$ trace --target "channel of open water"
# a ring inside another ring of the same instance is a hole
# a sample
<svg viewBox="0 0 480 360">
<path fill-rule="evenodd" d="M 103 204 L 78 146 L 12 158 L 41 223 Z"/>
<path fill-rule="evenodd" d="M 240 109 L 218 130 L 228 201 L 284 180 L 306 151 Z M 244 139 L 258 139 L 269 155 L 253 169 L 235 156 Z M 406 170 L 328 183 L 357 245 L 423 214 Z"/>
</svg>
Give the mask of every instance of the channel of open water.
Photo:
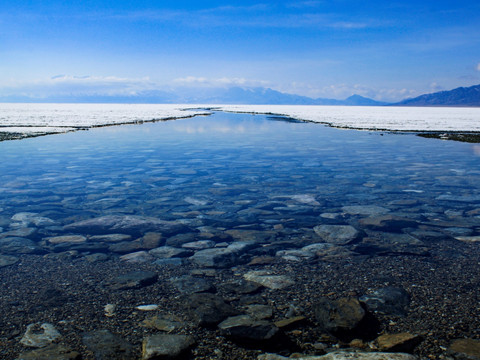
<svg viewBox="0 0 480 360">
<path fill-rule="evenodd" d="M 478 145 L 418 137 L 412 134 L 393 134 L 339 129 L 264 115 L 218 113 L 211 116 L 137 125 L 108 127 L 57 135 L 0 143 L 0 254 L 3 276 L 16 273 L 28 276 L 22 269 L 34 257 L 36 262 L 56 260 L 105 268 L 106 263 L 125 264 L 125 271 L 154 266 L 175 273 L 184 266 L 193 274 L 215 277 L 212 273 L 247 267 L 240 275 L 277 263 L 308 267 L 321 262 L 380 256 L 432 259 L 443 242 L 475 247 L 480 235 L 480 149 Z M 30 322 L 50 320 L 56 326 L 64 318 L 47 306 L 33 315 L 24 309 L 18 309 L 22 297 L 4 284 L 2 291 L 6 307 L 16 315 L 4 323 L 3 341 L 18 351 L 29 349 L 18 343 Z M 62 301 L 69 303 L 68 286 L 50 280 L 46 298 L 60 296 L 54 308 L 62 309 Z M 132 291 L 114 280 L 95 279 L 111 291 Z M 110 300 L 104 297 L 97 305 L 96 317 L 104 318 L 103 307 Z M 85 294 L 74 293 L 87 299 L 99 291 L 85 286 Z M 261 284 L 264 280 L 253 277 L 247 278 Z M 183 285 L 173 282 L 181 294 Z M 186 289 L 188 293 L 211 291 Z M 51 319 L 41 319 L 44 310 Z M 275 273 L 295 277 L 277 269 Z M 217 276 L 214 286 L 222 288 Z"/>
</svg>

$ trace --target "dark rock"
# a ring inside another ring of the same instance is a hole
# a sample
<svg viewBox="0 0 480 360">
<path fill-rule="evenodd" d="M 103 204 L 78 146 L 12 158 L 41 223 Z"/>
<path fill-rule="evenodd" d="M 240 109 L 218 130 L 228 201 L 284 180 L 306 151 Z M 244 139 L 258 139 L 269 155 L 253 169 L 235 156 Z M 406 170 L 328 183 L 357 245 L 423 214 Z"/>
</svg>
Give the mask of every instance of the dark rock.
<svg viewBox="0 0 480 360">
<path fill-rule="evenodd" d="M 260 290 L 263 286 L 259 284 L 241 279 L 230 282 L 222 284 L 222 290 L 228 293 L 243 294 L 251 294 L 255 293 Z"/>
<path fill-rule="evenodd" d="M 213 248 L 211 249 L 207 249 L 196 252 L 191 258 L 194 263 L 198 265 L 203 267 L 224 268 L 233 267 L 241 262 L 240 255 L 239 253 L 228 248 Z"/>
<path fill-rule="evenodd" d="M 42 254 L 46 252 L 35 243 L 32 240 L 20 237 L 7 237 L 0 240 L 0 253 L 9 254 Z"/>
<path fill-rule="evenodd" d="M 188 257 L 192 255 L 193 255 L 193 251 L 184 249 L 177 248 L 170 246 L 161 246 L 163 247 L 158 247 L 150 250 L 149 253 L 155 257 L 159 259 L 177 258 L 181 258 Z"/>
<path fill-rule="evenodd" d="M 89 350 L 94 353 L 95 359 L 100 360 L 131 360 L 135 358 L 135 353 L 132 345 L 120 337 L 111 333 L 109 330 L 96 330 L 83 334 L 83 342 Z"/>
<path fill-rule="evenodd" d="M 31 347 L 35 347 L 40 348 L 45 347 L 49 345 L 60 338 L 61 338 L 61 335 L 53 325 L 48 323 L 35 323 L 27 326 L 26 332 L 20 341 L 20 343 L 26 346 Z"/>
<path fill-rule="evenodd" d="M 380 351 L 395 352 L 406 352 L 408 353 L 413 352 L 414 348 L 424 339 L 421 336 L 408 333 L 400 333 L 396 334 L 384 334 L 378 337 L 376 340 L 377 345 Z"/>
<path fill-rule="evenodd" d="M 4 255 L 0 255 L 0 268 L 3 267 L 12 265 L 18 262 L 19 260 L 19 258 L 12 256 Z"/>
<path fill-rule="evenodd" d="M 177 248 L 181 248 L 182 245 L 196 240 L 196 234 L 194 233 L 185 233 L 183 234 L 179 234 L 171 237 L 167 239 L 166 240 L 165 244 L 168 246 Z"/>
<path fill-rule="evenodd" d="M 86 220 L 67 225 L 63 228 L 67 231 L 90 234 L 105 234 L 114 233 L 137 234 L 141 235 L 150 232 L 159 232 L 166 235 L 171 235 L 188 230 L 183 224 L 171 221 L 165 221 L 157 218 L 128 215 L 110 215 Z"/>
<path fill-rule="evenodd" d="M 406 255 L 429 256 L 429 249 L 422 241 L 410 235 L 401 233 L 368 232 L 368 237 L 363 238 L 359 244 L 355 244 L 352 248 L 355 252 L 362 254 L 393 255 Z"/>
<path fill-rule="evenodd" d="M 247 315 L 240 315 L 238 316 L 230 317 L 223 321 L 218 326 L 222 335 L 230 337 L 234 340 L 259 342 L 272 339 L 277 334 L 279 330 L 273 323 L 263 320 L 257 320 Z"/>
<path fill-rule="evenodd" d="M 468 339 L 458 339 L 453 341 L 447 351 L 457 360 L 480 360 L 480 340 Z"/>
<path fill-rule="evenodd" d="M 359 300 L 364 303 L 369 311 L 386 315 L 404 316 L 407 314 L 410 301 L 410 296 L 403 288 L 390 287 L 386 287 L 375 290 L 372 294 L 362 296 Z"/>
<path fill-rule="evenodd" d="M 215 326 L 226 318 L 230 316 L 238 315 L 238 311 L 228 304 L 220 297 L 212 294 L 201 293 L 199 294 L 194 294 L 188 297 L 186 301 L 186 305 L 190 312 L 193 319 L 197 325 L 207 327 Z"/>
<path fill-rule="evenodd" d="M 248 305 L 246 309 L 246 313 L 252 317 L 258 320 L 262 320 L 271 318 L 273 315 L 273 309 L 271 306 L 260 304 L 250 304 L 252 305 Z"/>
<path fill-rule="evenodd" d="M 155 283 L 158 279 L 158 275 L 156 273 L 148 271 L 135 271 L 116 277 L 109 285 L 113 289 L 117 290 L 136 289 L 151 285 Z"/>
<path fill-rule="evenodd" d="M 179 277 L 170 279 L 171 282 L 177 287 L 180 292 L 189 294 L 196 293 L 211 292 L 215 292 L 216 290 L 212 283 L 205 279 L 201 278 L 197 278 L 187 275 Z"/>
<path fill-rule="evenodd" d="M 406 218 L 393 215 L 385 215 L 381 216 L 376 216 L 363 219 L 359 219 L 359 224 L 368 228 L 376 230 L 395 232 L 402 230 L 404 228 L 410 228 L 417 227 L 418 223 L 414 220 Z"/>
<path fill-rule="evenodd" d="M 62 345 L 53 344 L 46 347 L 28 352 L 21 353 L 16 359 L 17 360 L 53 360 L 79 360 L 81 357 L 79 353 L 68 348 Z"/>
<path fill-rule="evenodd" d="M 356 240 L 360 234 L 358 230 L 353 227 L 349 225 L 320 225 L 314 227 L 315 233 L 321 237 L 325 242 L 334 244 L 339 245 L 345 245 L 350 243 Z"/>
<path fill-rule="evenodd" d="M 345 333 L 352 332 L 358 328 L 365 316 L 365 311 L 358 300 L 354 298 L 343 298 L 333 301 L 327 298 L 321 298 L 314 306 L 315 317 L 321 328 L 335 334 L 338 333 Z"/>
<path fill-rule="evenodd" d="M 163 334 L 149 336 L 144 339 L 142 349 L 142 360 L 170 360 L 179 359 L 187 353 L 191 347 L 195 344 L 195 340 L 190 336 L 185 335 Z"/>
</svg>

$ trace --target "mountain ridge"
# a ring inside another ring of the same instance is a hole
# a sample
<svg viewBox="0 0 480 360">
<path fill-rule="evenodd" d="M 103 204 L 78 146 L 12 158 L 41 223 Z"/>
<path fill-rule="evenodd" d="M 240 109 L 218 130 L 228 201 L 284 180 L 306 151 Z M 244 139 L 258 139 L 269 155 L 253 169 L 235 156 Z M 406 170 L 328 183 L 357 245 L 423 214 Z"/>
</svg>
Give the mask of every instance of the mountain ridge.
<svg viewBox="0 0 480 360">
<path fill-rule="evenodd" d="M 0 97 L 0 102 L 23 103 L 105 103 L 110 104 L 114 103 L 137 104 L 228 104 L 275 105 L 329 105 L 352 106 L 451 106 L 480 107 L 480 84 L 469 87 L 461 87 L 451 90 L 425 94 L 412 98 L 405 99 L 399 102 L 393 103 L 382 102 L 355 94 L 342 100 L 327 98 L 312 98 L 305 96 L 285 93 L 269 88 L 258 87 L 252 88 L 237 87 L 225 88 L 199 89 L 192 88 L 175 91 L 150 90 L 131 95 L 73 95 L 51 96 L 43 98 L 38 98 L 26 96 L 6 96 Z"/>
</svg>

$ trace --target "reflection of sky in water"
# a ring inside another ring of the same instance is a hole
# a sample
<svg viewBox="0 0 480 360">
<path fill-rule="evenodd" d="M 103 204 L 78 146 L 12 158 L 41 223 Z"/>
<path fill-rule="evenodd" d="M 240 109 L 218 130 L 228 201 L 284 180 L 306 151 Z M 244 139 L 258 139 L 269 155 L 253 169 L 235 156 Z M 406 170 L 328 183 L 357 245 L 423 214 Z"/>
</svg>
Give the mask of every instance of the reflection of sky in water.
<svg viewBox="0 0 480 360">
<path fill-rule="evenodd" d="M 435 198 L 443 194 L 471 195 L 480 193 L 479 145 L 419 138 L 413 135 L 395 135 L 372 132 L 334 129 L 318 124 L 273 121 L 264 116 L 218 113 L 213 116 L 137 125 L 99 128 L 73 133 L 0 143 L 0 207 L 6 217 L 21 211 L 42 211 L 42 203 L 30 203 L 31 198 L 58 194 L 62 199 L 57 203 L 48 205 L 49 209 L 62 212 L 64 216 L 80 211 L 93 211 L 92 216 L 106 211 L 148 214 L 154 216 L 169 217 L 187 195 L 208 197 L 210 203 L 220 208 L 239 199 L 265 201 L 284 194 L 311 194 L 333 206 L 364 203 L 381 205 L 399 198 L 415 199 L 428 203 L 435 202 Z M 239 189 L 232 195 L 222 195 L 213 188 L 220 185 Z M 117 198 L 116 206 L 98 205 L 109 202 L 97 202 L 104 198 Z M 158 199 L 170 198 L 168 206 Z"/>
</svg>

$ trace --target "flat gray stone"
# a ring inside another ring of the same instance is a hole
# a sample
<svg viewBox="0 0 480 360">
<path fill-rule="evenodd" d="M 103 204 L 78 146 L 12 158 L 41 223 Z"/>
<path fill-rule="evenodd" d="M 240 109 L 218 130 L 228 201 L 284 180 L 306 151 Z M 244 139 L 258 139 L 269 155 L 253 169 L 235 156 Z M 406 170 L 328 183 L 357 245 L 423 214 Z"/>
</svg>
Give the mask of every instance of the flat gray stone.
<svg viewBox="0 0 480 360">
<path fill-rule="evenodd" d="M 353 226 L 349 225 L 320 225 L 314 227 L 315 233 L 321 237 L 325 242 L 334 244 L 339 245 L 345 245 L 350 243 L 356 240 L 360 233 Z"/>
<path fill-rule="evenodd" d="M 149 336 L 144 339 L 142 349 L 142 360 L 161 360 L 165 359 L 171 360 L 180 358 L 183 355 L 195 344 L 195 340 L 190 336 L 185 335 L 163 334 Z"/>
<path fill-rule="evenodd" d="M 43 360 L 41 359 L 50 360 L 79 360 L 81 357 L 79 353 L 69 348 L 62 345 L 53 344 L 46 347 L 22 353 L 15 359 L 18 360 Z"/>
<path fill-rule="evenodd" d="M 130 360 L 135 358 L 135 354 L 133 346 L 119 336 L 114 334 L 107 330 L 96 330 L 84 334 L 82 338 L 83 342 L 89 350 L 93 352 L 96 360 Z"/>
<path fill-rule="evenodd" d="M 61 337 L 61 335 L 58 331 L 52 324 L 48 323 L 36 323 L 28 325 L 24 335 L 20 341 L 20 343 L 26 346 L 40 348 L 45 347 Z"/>
<path fill-rule="evenodd" d="M 294 281 L 289 277 L 285 275 L 273 275 L 267 271 L 260 270 L 258 271 L 251 271 L 247 273 L 243 276 L 245 280 L 253 282 L 261 285 L 268 288 L 276 290 L 283 289 L 290 286 L 294 285 Z"/>
<path fill-rule="evenodd" d="M 147 232 L 159 232 L 166 235 L 174 234 L 182 232 L 187 229 L 183 224 L 171 221 L 165 221 L 157 218 L 136 216 L 132 215 L 110 215 L 86 220 L 67 225 L 63 228 L 67 231 L 90 234 L 104 234 L 115 233 L 138 234 L 144 234 Z"/>
<path fill-rule="evenodd" d="M 16 256 L 0 255 L 0 268 L 3 267 L 12 265 L 19 261 L 19 258 L 15 257 Z"/>
</svg>

